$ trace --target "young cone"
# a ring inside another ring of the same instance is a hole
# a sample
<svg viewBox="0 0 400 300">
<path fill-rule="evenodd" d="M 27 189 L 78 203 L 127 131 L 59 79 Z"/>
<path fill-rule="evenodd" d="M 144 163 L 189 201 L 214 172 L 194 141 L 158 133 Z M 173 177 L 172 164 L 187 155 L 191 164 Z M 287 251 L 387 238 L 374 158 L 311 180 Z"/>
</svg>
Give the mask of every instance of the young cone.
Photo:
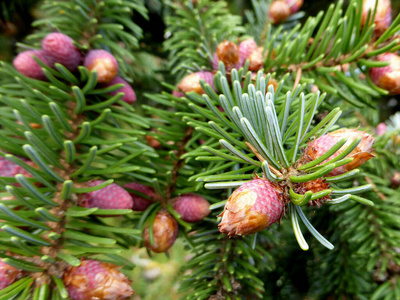
<svg viewBox="0 0 400 300">
<path fill-rule="evenodd" d="M 22 277 L 22 271 L 4 263 L 0 257 L 0 290 L 1 290 L 12 284 L 13 282 Z"/>
<path fill-rule="evenodd" d="M 137 100 L 136 95 L 133 89 L 130 85 L 130 84 L 120 77 L 116 76 L 114 79 L 107 83 L 103 84 L 104 87 L 106 87 L 118 84 L 123 84 L 125 85 L 121 88 L 115 91 L 108 93 L 112 96 L 114 96 L 119 93 L 124 93 L 122 100 L 123 101 L 129 104 L 133 103 Z"/>
<path fill-rule="evenodd" d="M 393 53 L 385 53 L 378 56 L 377 59 L 379 61 L 387 61 L 391 63 L 388 66 L 384 67 L 371 68 L 369 72 L 371 79 L 375 85 L 388 91 L 391 95 L 396 95 L 400 94 L 400 57 Z"/>
<path fill-rule="evenodd" d="M 72 300 L 86 300 L 90 299 L 109 300 L 116 300 L 129 299 L 135 293 L 130 286 L 131 282 L 127 279 L 125 275 L 118 271 L 118 267 L 114 265 L 93 260 L 82 260 L 80 267 L 72 267 L 65 272 L 63 278 L 64 283 Z"/>
<path fill-rule="evenodd" d="M 107 83 L 113 80 L 117 76 L 119 68 L 118 64 L 114 56 L 110 53 L 104 50 L 91 50 L 86 54 L 84 61 L 84 66 L 90 71 L 97 71 L 98 77 L 97 79 L 99 83 Z"/>
<path fill-rule="evenodd" d="M 291 15 L 294 14 L 299 11 L 301 7 L 303 4 L 303 0 L 286 0 L 286 2 L 289 6 Z"/>
<path fill-rule="evenodd" d="M 113 183 L 99 190 L 84 194 L 81 200 L 81 206 L 91 208 L 96 207 L 100 209 L 132 209 L 133 203 L 132 197 L 130 195 L 127 191 L 118 185 Z M 89 185 L 93 187 L 98 185 L 104 182 L 99 180 L 90 183 Z"/>
<path fill-rule="evenodd" d="M 324 162 L 330 161 L 341 153 L 357 138 L 361 137 L 361 141 L 355 149 L 351 153 L 346 156 L 346 158 L 353 158 L 353 161 L 345 165 L 336 168 L 326 176 L 336 176 L 345 173 L 358 167 L 373 157 L 372 153 L 372 146 L 374 142 L 374 138 L 365 132 L 360 131 L 353 129 L 341 129 L 336 131 L 328 133 L 309 143 L 303 156 L 304 163 L 314 160 L 322 155 L 338 142 L 340 139 L 344 138 L 348 140 L 337 152 L 326 160 Z"/>
<path fill-rule="evenodd" d="M 45 54 L 42 50 L 28 50 L 30 51 L 25 51 L 18 54 L 14 59 L 13 64 L 17 71 L 23 75 L 35 79 L 42 80 L 46 80 L 47 78 L 44 73 L 41 66 L 34 60 L 33 56 L 37 57 L 41 61 L 46 65 L 50 65 Z"/>
<path fill-rule="evenodd" d="M 262 230 L 280 220 L 284 210 L 284 201 L 281 188 L 265 179 L 254 179 L 245 183 L 232 193 L 227 202 L 223 211 L 220 215 L 222 219 L 219 225 L 219 231 L 231 237 L 238 235 L 248 235 Z"/>
<path fill-rule="evenodd" d="M 131 183 L 126 184 L 125 183 L 124 188 L 130 189 L 141 193 L 147 196 L 148 196 L 149 200 L 133 192 L 128 191 L 131 196 L 133 201 L 133 205 L 132 209 L 135 211 L 145 211 L 153 202 L 153 200 L 156 195 L 156 194 L 152 188 L 135 182 L 131 182 Z"/>
<path fill-rule="evenodd" d="M 73 44 L 73 40 L 68 36 L 64 34 L 60 33 L 50 33 L 43 39 L 42 44 L 42 48 L 51 66 L 52 66 L 56 63 L 59 63 L 66 67 L 68 70 L 73 71 L 76 69 L 81 62 L 82 56 L 78 48 Z"/>
<path fill-rule="evenodd" d="M 200 196 L 195 194 L 190 193 L 188 194 L 184 194 L 174 199 L 173 208 L 180 214 L 183 221 L 191 223 L 196 222 L 202 221 L 205 217 L 209 215 L 210 211 L 209 207 L 210 205 L 207 200 Z"/>
<path fill-rule="evenodd" d="M 270 19 L 273 24 L 278 24 L 284 21 L 289 17 L 291 13 L 289 5 L 284 1 L 283 1 L 276 0 L 271 3 L 268 14 Z"/>
<path fill-rule="evenodd" d="M 200 80 L 203 80 L 208 84 L 214 89 L 214 74 L 210 72 L 195 72 L 184 77 L 178 85 L 178 89 L 185 93 L 191 92 L 195 92 L 199 94 L 203 94 L 204 92 L 200 84 Z"/>
<path fill-rule="evenodd" d="M 7 177 L 13 177 L 18 174 L 22 174 L 26 177 L 32 177 L 32 174 L 27 171 L 27 170 L 3 157 L 0 157 L 0 176 Z M 31 161 L 25 158 L 21 157 L 19 157 L 20 159 L 29 165 L 33 167 L 37 166 Z"/>
<path fill-rule="evenodd" d="M 149 233 L 149 225 L 147 225 L 143 233 L 144 244 L 146 248 L 152 251 L 157 253 L 161 253 L 167 251 L 174 243 L 177 237 L 178 233 L 178 223 L 168 212 L 164 211 L 159 211 L 156 215 L 154 220 L 153 227 L 153 237 L 154 243 L 152 244 L 150 240 Z"/>
<path fill-rule="evenodd" d="M 363 3 L 363 9 L 361 23 L 363 26 L 366 25 L 368 13 L 371 11 L 371 19 L 374 12 L 375 6 L 377 1 L 378 1 L 374 22 L 376 26 L 375 29 L 375 33 L 382 34 L 390 25 L 392 20 L 391 13 L 391 0 L 364 0 Z"/>
<path fill-rule="evenodd" d="M 230 41 L 224 41 L 218 45 L 214 59 L 212 63 L 214 71 L 215 70 L 217 70 L 219 61 L 223 62 L 227 71 L 229 71 L 233 69 L 234 68 L 238 69 L 242 66 L 242 62 L 240 58 L 239 49 L 237 45 Z"/>
</svg>

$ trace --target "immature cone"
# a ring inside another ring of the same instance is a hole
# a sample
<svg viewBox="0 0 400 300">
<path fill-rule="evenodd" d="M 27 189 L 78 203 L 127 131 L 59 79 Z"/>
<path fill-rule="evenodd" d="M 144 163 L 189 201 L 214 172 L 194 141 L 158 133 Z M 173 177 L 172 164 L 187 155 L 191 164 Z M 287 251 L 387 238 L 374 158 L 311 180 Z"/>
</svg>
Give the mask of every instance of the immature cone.
<svg viewBox="0 0 400 300">
<path fill-rule="evenodd" d="M 231 237 L 237 235 L 248 235 L 262 230 L 274 223 L 280 221 L 284 208 L 284 201 L 281 188 L 264 179 L 255 179 L 241 185 L 229 198 L 225 206 L 224 210 L 221 214 L 222 220 L 219 226 L 219 231 Z"/>
<path fill-rule="evenodd" d="M 301 7 L 303 4 L 303 0 L 285 0 L 287 4 L 288 4 L 290 9 L 290 13 L 291 15 L 294 14 L 299 11 Z"/>
<path fill-rule="evenodd" d="M 388 66 L 384 67 L 371 68 L 369 72 L 370 77 L 374 84 L 383 89 L 387 90 L 390 94 L 395 95 L 400 94 L 400 57 L 393 53 L 385 53 L 377 56 L 377 61 L 387 61 L 391 63 Z"/>
<path fill-rule="evenodd" d="M 291 13 L 289 5 L 284 1 L 283 1 L 276 0 L 271 3 L 268 14 L 270 19 L 273 24 L 278 24 L 284 21 L 289 17 Z"/>
<path fill-rule="evenodd" d="M 69 297 L 73 300 L 87 300 L 91 299 L 106 300 L 116 300 L 129 299 L 135 293 L 130 286 L 131 283 L 124 274 L 120 273 L 117 266 L 109 263 L 105 263 L 93 260 L 82 260 L 80 267 L 71 267 L 63 274 L 63 281 L 69 293 Z"/>
<path fill-rule="evenodd" d="M 78 48 L 73 44 L 73 40 L 68 36 L 64 34 L 60 33 L 50 33 L 43 39 L 42 44 L 42 48 L 45 53 L 50 64 L 52 67 L 55 63 L 59 63 L 66 67 L 68 70 L 73 71 L 76 69 L 81 62 L 82 56 Z"/>
<path fill-rule="evenodd" d="M 161 253 L 167 251 L 174 243 L 177 237 L 178 233 L 178 223 L 168 212 L 164 211 L 159 211 L 156 215 L 154 220 L 153 227 L 153 236 L 154 242 L 152 245 L 149 236 L 149 225 L 147 225 L 145 229 L 143 234 L 144 244 L 146 248 L 152 251 L 157 253 Z"/>
<path fill-rule="evenodd" d="M 81 204 L 83 207 L 92 208 L 96 207 L 100 209 L 132 209 L 133 203 L 132 197 L 130 195 L 127 191 L 118 185 L 113 183 L 102 189 L 84 194 L 81 200 Z M 96 186 L 104 182 L 100 180 L 98 181 L 94 181 L 89 184 L 91 187 Z"/>
<path fill-rule="evenodd" d="M 363 0 L 363 9 L 361 23 L 364 27 L 367 21 L 368 12 L 371 11 L 371 18 L 375 9 L 376 1 L 378 1 L 377 9 L 376 12 L 374 22 L 376 26 L 374 31 L 381 34 L 390 26 L 392 18 L 391 15 L 391 0 Z"/>
<path fill-rule="evenodd" d="M 0 176 L 5 177 L 13 177 L 18 174 L 22 174 L 26 177 L 32 177 L 32 174 L 27 171 L 27 170 L 16 164 L 10 161 L 5 158 L 0 156 Z M 19 156 L 20 159 L 29 165 L 36 168 L 38 167 L 31 161 L 26 158 L 20 157 Z"/>
<path fill-rule="evenodd" d="M 180 214 L 183 221 L 191 223 L 202 221 L 205 217 L 209 215 L 210 211 L 210 205 L 208 201 L 202 197 L 196 194 L 188 193 L 189 194 L 184 194 L 174 199 L 173 208 Z"/>
<path fill-rule="evenodd" d="M 137 211 L 145 211 L 153 202 L 156 195 L 154 191 L 151 187 L 134 182 L 130 183 L 126 184 L 125 183 L 124 188 L 133 190 L 141 193 L 147 196 L 149 198 L 147 199 L 145 198 L 128 190 L 128 191 L 131 196 L 133 201 L 133 205 L 132 210 Z"/>
<path fill-rule="evenodd" d="M 154 136 L 150 135 L 146 135 L 145 138 L 149 146 L 155 149 L 157 149 L 161 146 L 161 142 L 158 141 Z"/>
<path fill-rule="evenodd" d="M 21 278 L 22 276 L 22 271 L 4 263 L 0 257 L 0 290 L 1 290 L 12 284 L 15 281 Z"/>
<path fill-rule="evenodd" d="M 249 60 L 249 70 L 252 71 L 257 71 L 261 69 L 263 65 L 263 59 L 262 55 L 263 49 L 262 47 L 258 47 L 256 43 L 253 39 L 248 39 L 243 41 L 239 44 L 239 48 L 240 64 L 243 66 L 247 59 Z"/>
<path fill-rule="evenodd" d="M 104 50 L 90 50 L 87 54 L 84 60 L 84 66 L 90 71 L 97 71 L 98 79 L 96 80 L 100 83 L 106 83 L 111 81 L 117 76 L 119 68 L 118 64 L 114 56 L 110 53 Z"/>
<path fill-rule="evenodd" d="M 214 59 L 212 63 L 213 65 L 213 69 L 216 70 L 218 69 L 218 65 L 219 61 L 220 61 L 224 62 L 225 68 L 228 72 L 234 68 L 238 69 L 242 66 L 239 53 L 239 49 L 237 45 L 230 41 L 225 41 L 221 43 L 217 46 L 216 53 L 214 56 Z"/>
<path fill-rule="evenodd" d="M 34 60 L 33 56 L 37 57 L 41 61 L 46 65 L 50 65 L 45 54 L 42 50 L 28 50 L 30 51 L 25 51 L 18 54 L 14 59 L 13 64 L 17 71 L 23 75 L 35 79 L 42 80 L 46 80 L 47 78 L 44 73 L 41 66 Z"/>
<path fill-rule="evenodd" d="M 384 123 L 379 123 L 377 126 L 376 130 L 376 134 L 379 136 L 385 134 L 387 127 L 388 126 Z"/>
<path fill-rule="evenodd" d="M 104 87 L 106 87 L 118 84 L 123 84 L 125 85 L 121 88 L 115 91 L 109 93 L 109 95 L 114 96 L 119 93 L 124 93 L 122 100 L 123 101 L 129 104 L 133 103 L 137 100 L 136 95 L 133 89 L 130 84 L 120 77 L 116 76 L 114 79 L 107 83 L 103 84 Z"/>
<path fill-rule="evenodd" d="M 214 89 L 214 74 L 210 72 L 197 72 L 190 74 L 183 78 L 181 82 L 177 86 L 179 90 L 180 90 L 184 93 L 193 92 L 195 92 L 199 94 L 203 94 L 204 92 L 200 84 L 200 80 L 204 80 L 207 83 Z"/>
<path fill-rule="evenodd" d="M 372 146 L 374 142 L 374 138 L 365 132 L 353 129 L 342 129 L 326 134 L 315 140 L 309 143 L 304 154 L 305 162 L 308 162 L 314 160 L 322 155 L 334 146 L 340 139 L 344 138 L 348 140 L 336 153 L 323 162 L 330 161 L 341 153 L 357 138 L 361 137 L 361 141 L 355 149 L 351 153 L 346 156 L 346 158 L 355 158 L 350 163 L 336 168 L 326 176 L 334 176 L 342 174 L 358 167 L 373 157 L 372 153 Z"/>
</svg>

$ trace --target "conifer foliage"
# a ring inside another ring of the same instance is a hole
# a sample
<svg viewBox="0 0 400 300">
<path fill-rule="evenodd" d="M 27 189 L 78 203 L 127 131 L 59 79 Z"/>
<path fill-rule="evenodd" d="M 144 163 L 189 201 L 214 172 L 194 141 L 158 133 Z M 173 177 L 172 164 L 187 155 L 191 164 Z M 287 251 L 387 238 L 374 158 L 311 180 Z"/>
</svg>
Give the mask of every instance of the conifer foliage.
<svg viewBox="0 0 400 300">
<path fill-rule="evenodd" d="M 151 52 L 145 55 L 170 72 L 152 77 L 155 83 L 164 74 L 163 93 L 154 93 L 155 87 L 140 86 L 141 74 L 134 67 L 151 68 L 142 59 L 146 46 L 139 42 L 147 33 L 137 23 L 150 22 L 145 0 L 56 0 L 43 2 L 40 8 L 43 18 L 34 21 L 35 31 L 25 39 L 12 63 L 0 62 L 0 299 L 132 299 L 136 287 L 130 276 L 135 265 L 126 257 L 138 247 L 145 247 L 149 253 L 168 253 L 177 239 L 182 239 L 192 257 L 181 270 L 179 293 L 182 299 L 290 299 L 308 296 L 314 298 L 400 299 L 400 255 L 399 190 L 400 118 L 398 114 L 381 124 L 378 104 L 391 107 L 381 100 L 400 93 L 399 56 L 400 16 L 392 15 L 390 0 L 357 0 L 344 5 L 342 0 L 315 15 L 304 19 L 301 0 L 253 0 L 243 17 L 232 14 L 224 0 L 163 1 L 161 14 L 165 23 L 164 59 Z"/>
</svg>

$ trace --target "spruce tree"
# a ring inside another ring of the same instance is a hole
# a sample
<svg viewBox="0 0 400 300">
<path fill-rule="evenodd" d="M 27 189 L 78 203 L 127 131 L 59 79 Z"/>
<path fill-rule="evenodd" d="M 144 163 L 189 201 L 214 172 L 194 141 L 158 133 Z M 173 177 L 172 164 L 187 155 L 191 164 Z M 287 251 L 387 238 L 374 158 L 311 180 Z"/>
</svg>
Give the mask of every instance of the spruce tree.
<svg viewBox="0 0 400 300">
<path fill-rule="evenodd" d="M 313 16 L 305 17 L 301 0 L 252 0 L 241 16 L 230 1 L 192 0 L 164 1 L 119 0 L 55 0 L 39 2 L 32 32 L 20 42 L 13 62 L 0 62 L 0 299 L 132 299 L 136 288 L 130 277 L 135 266 L 129 258 L 134 250 L 145 246 L 151 258 L 154 253 L 170 253 L 177 238 L 182 240 L 191 257 L 179 272 L 179 296 L 183 299 L 390 299 L 400 299 L 400 114 L 396 113 L 395 96 L 400 94 L 400 15 L 394 16 L 389 0 L 357 0 L 346 3 L 340 0 Z M 1 2 L 1 28 L 8 28 L 13 16 L 26 11 L 38 1 Z M 171 299 L 170 295 L 159 294 L 156 299 Z"/>
</svg>

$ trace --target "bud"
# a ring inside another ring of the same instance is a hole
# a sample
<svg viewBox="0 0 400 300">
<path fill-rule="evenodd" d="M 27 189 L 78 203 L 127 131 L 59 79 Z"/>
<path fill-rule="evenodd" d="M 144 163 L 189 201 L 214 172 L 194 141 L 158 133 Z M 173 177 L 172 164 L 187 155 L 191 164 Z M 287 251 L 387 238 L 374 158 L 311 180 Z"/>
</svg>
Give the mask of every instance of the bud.
<svg viewBox="0 0 400 300">
<path fill-rule="evenodd" d="M 203 94 L 204 92 L 200 84 L 200 80 L 202 79 L 203 80 L 207 83 L 214 89 L 214 74 L 210 72 L 197 72 L 190 74 L 183 78 L 181 82 L 177 86 L 182 92 L 186 93 L 191 92 L 195 92 L 199 94 Z"/>
<path fill-rule="evenodd" d="M 37 57 L 41 61 L 46 65 L 49 65 L 49 63 L 46 56 L 42 50 L 28 50 L 30 51 L 25 51 L 18 54 L 14 59 L 13 64 L 17 71 L 23 75 L 30 78 L 41 80 L 46 80 L 47 78 L 44 73 L 41 66 L 34 60 L 33 56 Z"/>
<path fill-rule="evenodd" d="M 132 209 L 133 203 L 132 198 L 127 191 L 118 185 L 113 183 L 104 188 L 91 192 L 84 194 L 81 200 L 81 206 L 85 207 L 90 208 L 96 207 L 100 209 Z M 90 182 L 89 186 L 93 187 L 105 182 L 101 180 Z"/>
<path fill-rule="evenodd" d="M 161 253 L 167 251 L 174 243 L 177 237 L 178 233 L 178 223 L 168 212 L 164 211 L 159 211 L 156 215 L 154 220 L 153 227 L 153 232 L 154 244 L 151 244 L 149 236 L 149 225 L 147 225 L 145 229 L 143 234 L 144 244 L 146 248 L 152 251 L 157 253 Z"/>
<path fill-rule="evenodd" d="M 66 67 L 68 70 L 73 71 L 76 69 L 81 62 L 82 56 L 78 48 L 74 44 L 72 39 L 68 36 L 64 34 L 60 33 L 50 33 L 43 39 L 42 44 L 42 48 L 47 57 L 50 64 L 52 67 L 55 63 L 59 63 Z"/>
<path fill-rule="evenodd" d="M 134 292 L 130 285 L 131 283 L 126 276 L 119 271 L 119 267 L 109 263 L 105 263 L 93 260 L 82 260 L 80 267 L 71 267 L 63 274 L 63 281 L 69 293 L 69 297 L 73 300 L 101 299 L 114 300 L 130 299 Z"/>
<path fill-rule="evenodd" d="M 397 170 L 391 178 L 391 182 L 393 187 L 396 188 L 400 186 L 400 172 L 398 171 Z"/>
<path fill-rule="evenodd" d="M 0 257 L 0 291 L 10 285 L 15 281 L 21 278 L 22 276 L 22 271 L 4 263 Z"/>
<path fill-rule="evenodd" d="M 283 1 L 276 0 L 271 3 L 269 10 L 269 17 L 271 20 L 272 24 L 278 24 L 286 20 L 290 15 L 291 14 L 289 5 L 284 1 Z"/>
<path fill-rule="evenodd" d="M 124 188 L 130 189 L 146 195 L 149 199 L 147 199 L 133 192 L 128 191 L 132 198 L 133 202 L 133 208 L 131 208 L 135 211 L 145 211 L 153 202 L 156 195 L 154 191 L 151 187 L 134 182 L 130 183 L 126 184 L 125 183 Z"/>
<path fill-rule="evenodd" d="M 84 60 L 84 66 L 90 71 L 97 71 L 98 76 L 97 81 L 100 83 L 106 83 L 111 81 L 117 76 L 119 68 L 118 64 L 114 56 L 110 53 L 104 50 L 90 50 L 87 54 Z"/>
<path fill-rule="evenodd" d="M 228 72 L 234 68 L 238 69 L 242 66 L 239 53 L 239 49 L 237 45 L 230 41 L 225 41 L 221 43 L 220 43 L 217 48 L 216 53 L 214 56 L 213 65 L 213 69 L 216 70 L 218 69 L 218 65 L 219 61 L 223 62 L 225 66 L 225 68 Z"/>
<path fill-rule="evenodd" d="M 158 149 L 161 145 L 161 144 L 154 136 L 150 135 L 146 135 L 145 138 L 149 146 L 155 149 Z"/>
<path fill-rule="evenodd" d="M 124 95 L 122 99 L 121 100 L 129 104 L 133 103 L 137 100 L 136 95 L 133 89 L 130 84 L 120 77 L 116 76 L 114 79 L 107 83 L 103 84 L 104 87 L 107 87 L 112 86 L 118 84 L 124 84 L 124 86 L 117 90 L 109 93 L 109 95 L 114 96 L 118 94 L 119 93 L 124 93 Z"/>
<path fill-rule="evenodd" d="M 390 26 L 392 20 L 391 13 L 391 1 L 389 0 L 363 0 L 363 6 L 362 17 L 361 22 L 362 26 L 366 25 L 367 20 L 368 12 L 371 11 L 371 18 L 375 8 L 376 1 L 378 1 L 378 3 L 374 21 L 375 25 L 375 32 L 382 33 Z"/>
<path fill-rule="evenodd" d="M 210 205 L 208 201 L 202 197 L 196 194 L 188 193 L 189 194 L 184 194 L 174 199 L 173 208 L 180 214 L 183 221 L 191 223 L 202 221 L 204 218 L 210 214 L 210 208 L 209 210 Z"/>
<path fill-rule="evenodd" d="M 384 123 L 379 123 L 377 126 L 376 130 L 376 134 L 379 136 L 385 134 L 387 127 L 388 126 Z"/>
<path fill-rule="evenodd" d="M 305 162 L 308 162 L 314 160 L 322 155 L 336 144 L 340 139 L 344 138 L 348 140 L 336 153 L 323 162 L 329 161 L 341 153 L 357 138 L 361 137 L 361 141 L 355 149 L 351 153 L 346 156 L 346 158 L 355 158 L 350 163 L 336 168 L 326 176 L 334 176 L 342 174 L 358 167 L 373 157 L 372 153 L 372 146 L 374 142 L 374 138 L 365 132 L 360 131 L 353 129 L 342 129 L 324 135 L 309 143 L 304 154 Z"/>
<path fill-rule="evenodd" d="M 294 14 L 299 11 L 301 7 L 303 4 L 303 0 L 286 0 L 286 2 L 289 6 L 291 15 Z"/>
<path fill-rule="evenodd" d="M 389 61 L 390 63 L 388 66 L 384 67 L 371 68 L 369 73 L 370 77 L 374 84 L 383 89 L 387 90 L 390 94 L 395 95 L 400 94 L 400 57 L 393 53 L 385 53 L 378 56 L 377 59 L 379 61 Z"/>
<path fill-rule="evenodd" d="M 230 237 L 237 235 L 248 235 L 262 230 L 280 220 L 284 210 L 284 202 L 281 188 L 265 179 L 254 179 L 245 183 L 232 193 L 225 206 L 224 210 L 221 214 L 222 218 L 219 228 L 220 232 L 226 234 Z"/>
</svg>

